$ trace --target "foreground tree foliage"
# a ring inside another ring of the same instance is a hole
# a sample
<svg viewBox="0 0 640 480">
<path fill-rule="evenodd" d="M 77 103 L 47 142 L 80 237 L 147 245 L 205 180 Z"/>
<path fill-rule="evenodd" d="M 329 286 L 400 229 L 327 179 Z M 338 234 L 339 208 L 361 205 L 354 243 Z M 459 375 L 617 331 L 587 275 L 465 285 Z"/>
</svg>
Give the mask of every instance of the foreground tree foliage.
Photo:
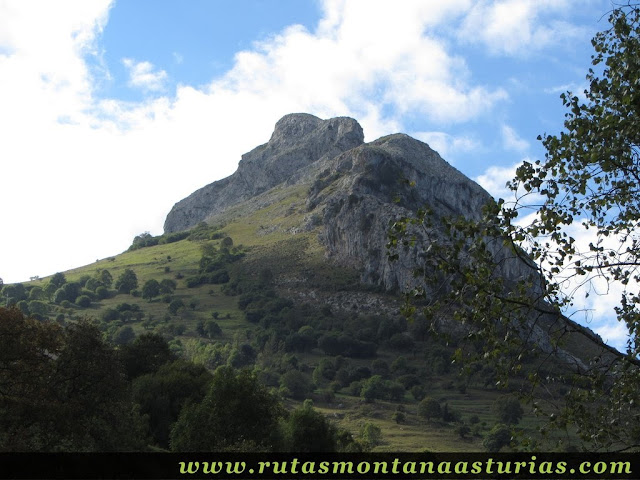
<svg viewBox="0 0 640 480">
<path fill-rule="evenodd" d="M 311 400 L 305 400 L 302 406 L 291 412 L 283 425 L 285 450 L 299 452 L 332 452 L 338 450 L 338 431 L 322 414 L 314 409 L 313 404 Z"/>
<path fill-rule="evenodd" d="M 128 386 L 114 350 L 103 342 L 99 330 L 91 324 L 83 321 L 64 329 L 53 323 L 45 323 L 25 317 L 19 310 L 0 308 L 0 451 L 110 451 L 140 449 L 143 445 L 142 425 L 130 399 Z"/>
<path fill-rule="evenodd" d="M 537 412 L 548 416 L 550 426 L 574 426 L 587 449 L 622 450 L 640 447 L 640 241 L 638 233 L 640 214 L 640 5 L 630 4 L 611 11 L 609 29 L 596 35 L 592 41 L 595 52 L 587 78 L 586 102 L 568 92 L 561 97 L 568 110 L 561 135 L 546 135 L 539 137 L 547 151 L 545 160 L 521 165 L 509 186 L 516 196 L 513 202 L 500 201 L 487 205 L 480 220 L 438 218 L 425 209 L 392 225 L 389 244 L 391 259 L 396 258 L 402 248 L 422 247 L 424 263 L 416 274 L 421 283 L 408 296 L 406 315 L 424 314 L 438 324 L 439 316 L 449 315 L 470 325 L 469 341 L 457 353 L 457 360 L 490 360 L 498 369 L 501 385 L 515 377 L 524 377 L 523 363 L 537 354 L 537 369 L 527 371 L 527 397 Z M 627 350 L 622 354 L 605 345 L 590 351 L 583 349 L 577 357 L 562 352 L 571 346 L 592 344 L 596 337 L 567 318 L 558 322 L 561 312 L 575 312 L 576 295 L 600 293 L 604 288 L 619 295 L 619 303 L 611 313 L 628 330 Z M 532 393 L 541 387 L 550 392 L 563 392 L 569 386 L 565 401 L 559 403 L 535 401 Z M 503 272 L 516 261 L 526 266 L 530 273 L 508 283 Z M 550 345 L 540 345 L 536 353 L 532 347 L 540 338 L 540 331 L 548 335 Z M 433 234 L 445 230 L 446 239 Z M 589 235 L 588 242 L 579 241 Z"/>
<path fill-rule="evenodd" d="M 279 400 L 257 381 L 256 376 L 246 370 L 239 372 L 232 368 L 224 366 L 218 368 L 215 372 L 207 393 L 202 402 L 189 405 L 183 409 L 171 432 L 170 439 L 171 449 L 175 451 L 270 451 L 276 449 L 280 442 L 278 424 L 284 412 Z"/>
<path fill-rule="evenodd" d="M 148 432 L 153 444 L 169 449 L 169 437 L 172 425 L 177 421 L 183 407 L 188 403 L 200 403 L 204 397 L 211 379 L 211 375 L 204 366 L 191 363 L 184 360 L 176 360 L 158 367 L 156 371 L 151 371 L 133 380 L 133 399 L 140 407 L 140 413 L 148 419 Z"/>
</svg>

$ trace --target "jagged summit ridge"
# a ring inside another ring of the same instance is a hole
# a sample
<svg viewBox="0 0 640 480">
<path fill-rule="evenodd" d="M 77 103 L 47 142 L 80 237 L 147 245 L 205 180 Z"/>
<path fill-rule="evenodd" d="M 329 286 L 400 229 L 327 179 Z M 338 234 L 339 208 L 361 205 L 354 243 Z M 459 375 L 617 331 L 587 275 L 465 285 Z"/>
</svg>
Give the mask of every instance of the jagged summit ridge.
<svg viewBox="0 0 640 480">
<path fill-rule="evenodd" d="M 297 113 L 287 115 L 279 120 L 268 143 L 262 145 L 243 155 L 237 170 L 233 175 L 205 186 L 174 205 L 165 222 L 164 229 L 167 233 L 189 229 L 213 215 L 220 213 L 229 207 L 256 196 L 287 180 L 301 169 L 319 160 L 332 158 L 363 143 L 364 137 L 362 129 L 356 120 L 346 117 L 340 117 L 324 120 L 309 114 Z"/>
</svg>

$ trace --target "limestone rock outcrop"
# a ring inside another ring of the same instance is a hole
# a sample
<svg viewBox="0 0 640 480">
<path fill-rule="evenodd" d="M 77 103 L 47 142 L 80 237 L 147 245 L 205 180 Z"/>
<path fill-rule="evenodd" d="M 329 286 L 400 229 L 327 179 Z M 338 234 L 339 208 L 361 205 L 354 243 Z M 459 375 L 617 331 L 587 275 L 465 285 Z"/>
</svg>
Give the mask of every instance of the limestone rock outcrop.
<svg viewBox="0 0 640 480">
<path fill-rule="evenodd" d="M 227 178 L 212 183 L 198 190 L 174 205 L 167 217 L 164 226 L 165 233 L 186 230 L 229 207 L 256 196 L 285 181 L 301 169 L 315 162 L 332 158 L 363 143 L 363 131 L 358 122 L 350 118 L 342 117 L 323 120 L 308 114 L 289 114 L 278 121 L 269 142 L 243 155 L 236 172 Z"/>
</svg>

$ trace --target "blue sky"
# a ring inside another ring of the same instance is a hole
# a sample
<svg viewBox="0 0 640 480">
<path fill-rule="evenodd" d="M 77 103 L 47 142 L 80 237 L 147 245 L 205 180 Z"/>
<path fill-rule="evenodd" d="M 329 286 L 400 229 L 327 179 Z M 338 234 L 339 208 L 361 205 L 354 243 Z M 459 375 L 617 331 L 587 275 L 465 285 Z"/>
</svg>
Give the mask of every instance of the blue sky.
<svg viewBox="0 0 640 480">
<path fill-rule="evenodd" d="M 308 112 L 324 118 L 343 115 L 355 117 L 363 127 L 367 142 L 393 132 L 403 132 L 427 142 L 449 162 L 497 196 L 505 195 L 504 184 L 521 160 L 541 158 L 543 154 L 536 135 L 560 132 L 564 113 L 559 96 L 564 91 L 582 92 L 590 60 L 592 35 L 607 27 L 606 14 L 611 7 L 607 0 L 306 0 L 191 0 L 187 2 L 163 0 L 5 0 L 0 2 L 0 143 L 4 234 L 0 238 L 0 276 L 9 283 L 76 267 L 125 250 L 135 235 L 145 231 L 160 235 L 164 218 L 174 203 L 198 188 L 233 173 L 242 154 L 267 141 L 277 119 L 290 112 Z M 622 331 L 609 321 L 613 299 L 591 295 L 590 327 L 617 342 Z"/>
</svg>

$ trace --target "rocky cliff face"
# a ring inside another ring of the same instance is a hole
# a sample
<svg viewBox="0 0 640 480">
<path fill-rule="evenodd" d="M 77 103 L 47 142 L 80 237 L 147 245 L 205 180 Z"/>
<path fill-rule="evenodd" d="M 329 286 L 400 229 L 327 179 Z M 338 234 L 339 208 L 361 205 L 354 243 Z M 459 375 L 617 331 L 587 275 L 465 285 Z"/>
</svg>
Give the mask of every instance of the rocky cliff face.
<svg viewBox="0 0 640 480">
<path fill-rule="evenodd" d="M 203 187 L 174 205 L 167 217 L 164 226 L 165 233 L 189 229 L 213 215 L 220 213 L 229 207 L 254 197 L 289 179 L 302 169 L 316 162 L 333 158 L 339 154 L 363 143 L 363 130 L 354 119 L 343 117 L 323 120 L 308 114 L 290 114 L 278 121 L 269 142 L 243 155 L 236 172 L 231 176 Z"/>
<path fill-rule="evenodd" d="M 273 187 L 284 185 L 301 185 L 307 193 L 302 224 L 287 231 L 293 235 L 302 232 L 315 232 L 328 260 L 342 266 L 349 266 L 358 271 L 362 282 L 389 291 L 402 291 L 414 284 L 413 272 L 420 263 L 420 255 L 428 246 L 423 241 L 420 249 L 402 251 L 398 261 L 389 263 L 386 247 L 390 222 L 426 206 L 439 216 L 463 216 L 470 219 L 478 218 L 483 206 L 492 198 L 485 190 L 447 163 L 426 144 L 403 134 L 395 134 L 364 144 L 362 128 L 355 120 L 343 117 L 324 120 L 305 114 L 292 114 L 284 117 L 278 122 L 269 142 L 244 155 L 237 170 L 232 176 L 206 186 L 176 204 L 166 218 L 165 232 L 184 230 L 206 220 L 225 220 L 225 213 L 236 219 L 242 216 L 242 212 L 256 212 L 273 202 L 279 191 Z M 514 281 L 533 275 L 533 270 L 520 260 L 502 257 L 499 268 L 503 278 Z M 552 348 L 547 334 L 535 324 L 530 335 L 543 350 Z M 378 305 L 380 300 L 369 294 L 369 300 L 357 299 L 358 304 Z M 434 230 L 430 235 L 444 235 Z M 314 296 L 314 291 L 303 294 Z"/>
<path fill-rule="evenodd" d="M 243 155 L 237 171 L 229 177 L 206 186 L 176 204 L 166 218 L 165 232 L 185 230 L 222 213 L 231 207 L 255 200 L 261 194 L 283 183 L 309 183 L 306 218 L 314 220 L 300 227 L 305 230 L 318 227 L 320 241 L 325 247 L 328 258 L 342 265 L 349 265 L 361 272 L 361 281 L 390 290 L 401 290 L 412 284 L 412 272 L 417 263 L 416 252 L 404 253 L 397 262 L 389 263 L 386 253 L 387 234 L 390 222 L 427 205 L 436 215 L 478 217 L 483 205 L 491 198 L 486 191 L 446 162 L 426 144 L 403 134 L 393 134 L 364 145 L 362 127 L 353 119 L 344 117 L 322 120 L 309 114 L 290 114 L 278 121 L 269 142 Z M 516 279 L 532 273 L 524 264 L 514 261 L 503 262 L 501 273 L 507 278 Z"/>
<path fill-rule="evenodd" d="M 397 134 L 382 138 L 351 150 L 328 162 L 320 178 L 320 186 L 311 189 L 308 202 L 311 208 L 321 208 L 323 221 L 322 242 L 326 245 L 329 256 L 342 264 L 351 264 L 361 269 L 363 282 L 381 286 L 388 290 L 403 289 L 411 284 L 412 274 L 417 260 L 411 252 L 401 256 L 398 262 L 391 263 L 387 260 L 386 245 L 390 222 L 427 205 L 436 215 L 476 217 L 490 197 L 482 188 L 447 163 L 426 144 L 403 134 Z M 334 180 L 332 189 L 322 183 L 322 175 Z"/>
</svg>

